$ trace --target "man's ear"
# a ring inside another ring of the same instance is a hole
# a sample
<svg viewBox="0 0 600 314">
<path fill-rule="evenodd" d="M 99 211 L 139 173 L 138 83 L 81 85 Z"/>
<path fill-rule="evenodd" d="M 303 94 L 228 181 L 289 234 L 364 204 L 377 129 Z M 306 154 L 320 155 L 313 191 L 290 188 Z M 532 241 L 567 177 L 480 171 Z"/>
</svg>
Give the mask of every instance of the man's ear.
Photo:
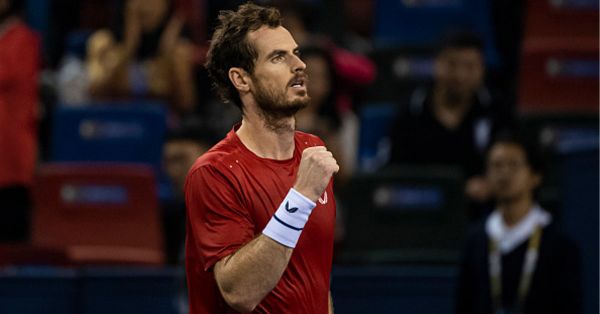
<svg viewBox="0 0 600 314">
<path fill-rule="evenodd" d="M 249 81 L 249 77 L 244 69 L 236 67 L 233 67 L 229 69 L 228 75 L 230 80 L 236 89 L 241 92 L 248 92 L 250 89 Z"/>
</svg>

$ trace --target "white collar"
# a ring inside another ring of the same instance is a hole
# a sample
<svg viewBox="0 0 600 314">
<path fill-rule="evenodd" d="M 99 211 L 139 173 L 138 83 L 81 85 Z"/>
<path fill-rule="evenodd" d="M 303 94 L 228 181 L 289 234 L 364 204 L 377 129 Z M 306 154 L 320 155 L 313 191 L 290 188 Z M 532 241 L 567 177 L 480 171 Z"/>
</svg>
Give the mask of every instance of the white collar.
<svg viewBox="0 0 600 314">
<path fill-rule="evenodd" d="M 552 215 L 542 209 L 539 205 L 535 204 L 530 210 L 528 214 L 512 227 L 508 227 L 504 222 L 501 212 L 497 209 L 488 217 L 485 227 L 486 232 L 489 237 L 498 243 L 498 247 L 503 254 L 511 251 L 530 237 L 538 226 L 543 227 L 547 226 L 552 220 Z"/>
</svg>

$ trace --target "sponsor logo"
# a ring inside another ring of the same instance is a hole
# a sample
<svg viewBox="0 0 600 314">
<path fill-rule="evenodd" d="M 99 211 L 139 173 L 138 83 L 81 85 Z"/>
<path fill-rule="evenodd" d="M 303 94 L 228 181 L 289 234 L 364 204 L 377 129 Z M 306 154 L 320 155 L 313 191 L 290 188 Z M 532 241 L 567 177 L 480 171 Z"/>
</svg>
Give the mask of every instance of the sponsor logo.
<svg viewBox="0 0 600 314">
<path fill-rule="evenodd" d="M 289 202 L 290 201 L 286 202 L 285 206 L 285 210 L 290 213 L 293 213 L 297 211 L 298 209 L 299 208 L 295 207 L 290 208 L 289 206 Z"/>
<path fill-rule="evenodd" d="M 326 190 L 325 192 L 318 200 L 319 203 L 323 205 L 327 204 L 328 200 L 328 196 Z"/>
</svg>

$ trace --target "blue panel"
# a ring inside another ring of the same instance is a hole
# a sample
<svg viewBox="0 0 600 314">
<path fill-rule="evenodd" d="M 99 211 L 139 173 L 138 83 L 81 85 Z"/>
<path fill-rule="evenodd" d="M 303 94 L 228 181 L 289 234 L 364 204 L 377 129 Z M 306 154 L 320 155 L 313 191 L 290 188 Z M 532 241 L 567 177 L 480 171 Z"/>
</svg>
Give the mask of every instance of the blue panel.
<svg viewBox="0 0 600 314">
<path fill-rule="evenodd" d="M 437 43 L 446 33 L 453 31 L 468 30 L 479 34 L 485 42 L 485 52 L 487 63 L 494 66 L 499 64 L 492 27 L 489 0 L 378 0 L 376 10 L 375 40 L 377 45 L 386 46 L 391 44 L 412 45 Z"/>
<path fill-rule="evenodd" d="M 75 299 L 77 295 L 77 283 L 75 271 L 62 269 L 48 268 L 31 268 L 18 268 L 4 269 L 0 274 L 0 313 L 39 314 L 39 313 L 50 314 L 72 314 L 79 313 L 76 309 Z"/>
<path fill-rule="evenodd" d="M 149 314 L 178 314 L 177 277 L 181 275 L 178 271 L 171 269 L 153 269 L 124 268 L 120 269 L 85 269 L 82 286 L 83 305 L 83 314 L 103 314 L 107 313 L 116 314 L 144 313 Z"/>
<path fill-rule="evenodd" d="M 147 163 L 160 170 L 162 146 L 166 129 L 166 112 L 164 106 L 157 104 L 113 104 L 111 105 L 92 105 L 84 107 L 58 107 L 55 112 L 52 139 L 54 161 L 109 161 Z"/>
<path fill-rule="evenodd" d="M 568 233 L 577 243 L 580 248 L 583 263 L 584 299 L 585 303 L 584 313 L 589 314 L 599 313 L 599 289 L 598 282 L 599 272 L 598 268 L 599 260 L 599 249 L 600 245 L 598 237 L 599 231 L 599 180 L 598 176 L 599 168 L 598 147 L 594 151 L 578 151 L 564 155 L 562 170 L 564 201 L 564 207 L 561 212 L 562 221 Z"/>
<path fill-rule="evenodd" d="M 453 29 L 473 29 L 474 23 L 470 18 L 466 1 L 440 1 L 436 4 L 420 3 L 422 1 L 414 1 L 416 4 L 409 4 L 413 1 L 391 0 L 378 0 L 376 10 L 377 10 L 376 27 L 376 40 L 380 42 L 398 42 L 404 44 L 422 44 L 437 41 L 445 31 Z"/>
<path fill-rule="evenodd" d="M 332 294 L 336 311 L 340 313 L 358 314 L 369 313 L 388 314 L 397 313 L 410 314 L 414 313 L 445 314 L 453 312 L 454 298 L 454 292 L 456 284 L 456 271 L 452 268 L 440 267 L 337 267 L 333 270 L 332 283 Z"/>
<path fill-rule="evenodd" d="M 389 156 L 389 145 L 387 145 L 385 140 L 389 134 L 390 128 L 396 116 L 397 108 L 396 104 L 390 103 L 374 104 L 366 105 L 361 109 L 360 116 L 360 122 L 359 147 L 358 155 L 360 168 L 365 171 L 370 171 L 375 170 L 386 163 Z"/>
<path fill-rule="evenodd" d="M 374 210 L 397 212 L 412 212 L 435 211 L 442 210 L 446 202 L 442 188 L 438 186 L 430 185 L 407 185 L 396 184 L 392 185 L 386 185 L 378 187 L 374 192 Z"/>
</svg>

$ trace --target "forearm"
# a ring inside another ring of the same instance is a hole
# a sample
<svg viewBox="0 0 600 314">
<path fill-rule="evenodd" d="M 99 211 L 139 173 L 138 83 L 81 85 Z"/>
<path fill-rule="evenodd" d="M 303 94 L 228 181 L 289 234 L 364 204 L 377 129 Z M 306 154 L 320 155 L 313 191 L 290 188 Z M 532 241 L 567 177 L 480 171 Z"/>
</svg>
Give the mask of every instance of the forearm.
<svg viewBox="0 0 600 314">
<path fill-rule="evenodd" d="M 246 312 L 252 311 L 256 306 L 276 285 L 279 281 L 289 262 L 293 249 L 280 244 L 266 236 L 261 235 L 243 247 L 233 254 L 219 261 L 215 266 L 215 277 L 222 295 L 227 303 L 237 311 Z"/>
</svg>

